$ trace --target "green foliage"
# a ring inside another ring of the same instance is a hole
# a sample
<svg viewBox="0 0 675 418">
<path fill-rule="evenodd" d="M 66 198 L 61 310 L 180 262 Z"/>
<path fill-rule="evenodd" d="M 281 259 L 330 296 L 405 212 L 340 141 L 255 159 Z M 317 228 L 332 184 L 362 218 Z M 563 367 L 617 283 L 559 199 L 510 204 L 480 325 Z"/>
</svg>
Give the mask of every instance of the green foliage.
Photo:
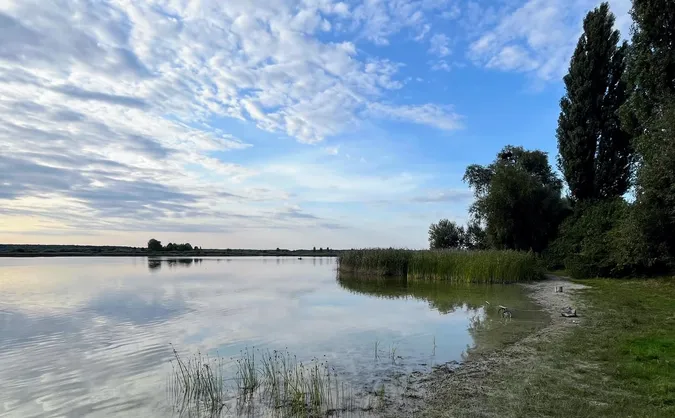
<svg viewBox="0 0 675 418">
<path fill-rule="evenodd" d="M 633 6 L 630 12 L 634 22 L 632 33 L 631 45 L 626 73 L 631 96 L 622 110 L 623 122 L 638 134 L 647 131 L 655 116 L 659 114 L 661 104 L 669 102 L 675 93 L 675 46 L 672 41 L 675 37 L 675 6 L 672 0 L 633 0 Z"/>
<path fill-rule="evenodd" d="M 654 265 L 669 265 L 673 267 L 675 260 L 675 99 L 669 104 L 664 107 L 660 115 L 656 117 L 647 132 L 639 138 L 638 147 L 641 157 L 641 161 L 636 178 L 638 187 L 636 196 L 635 213 L 635 219 L 649 244 L 646 255 Z"/>
<path fill-rule="evenodd" d="M 607 3 L 602 3 L 599 7 L 588 13 L 583 22 L 584 31 L 579 40 L 571 60 L 568 74 L 564 78 L 566 93 L 560 103 L 561 110 L 558 122 L 557 134 L 559 154 L 559 165 L 573 198 L 577 200 L 592 199 L 600 197 L 614 197 L 623 195 L 628 190 L 632 153 L 629 134 L 622 129 L 619 123 L 618 111 L 626 99 L 626 85 L 622 78 L 624 73 L 626 52 L 628 47 L 625 42 L 618 47 L 620 36 L 618 31 L 613 29 L 615 19 Z"/>
<path fill-rule="evenodd" d="M 647 243 L 644 256 L 647 265 L 658 270 L 675 267 L 675 251 L 675 195 L 675 92 L 675 5 L 672 0 L 634 0 L 631 12 L 634 22 L 627 72 L 631 97 L 622 109 L 622 122 L 636 133 L 635 145 L 639 156 L 636 175 L 636 198 L 634 218 L 638 229 Z"/>
<path fill-rule="evenodd" d="M 181 252 L 192 251 L 193 249 L 192 245 L 189 243 L 180 244 L 172 243 L 168 243 L 163 249 L 163 250 L 173 252 Z"/>
<path fill-rule="evenodd" d="M 147 247 L 149 251 L 161 251 L 163 247 L 162 246 L 161 242 L 153 238 L 148 241 Z"/>
<path fill-rule="evenodd" d="M 575 212 L 561 225 L 559 237 L 552 243 L 546 253 L 548 269 L 564 267 L 568 273 L 577 278 L 608 277 L 622 277 L 649 274 L 656 274 L 663 271 L 665 266 L 648 257 L 650 244 L 636 216 L 635 206 L 620 198 L 615 199 L 580 203 L 575 208 Z"/>
<path fill-rule="evenodd" d="M 507 146 L 498 155 L 494 162 L 487 166 L 472 165 L 467 168 L 464 179 L 474 189 L 476 200 L 471 209 L 475 220 L 484 223 L 486 227 L 485 233 L 489 245 L 497 249 L 532 250 L 536 252 L 542 251 L 555 234 L 558 226 L 566 214 L 567 206 L 561 198 L 562 183 L 551 170 L 546 153 L 539 151 L 528 151 L 520 147 Z"/>
<path fill-rule="evenodd" d="M 454 222 L 452 222 L 447 219 L 442 219 L 437 223 L 432 223 L 429 228 L 429 243 L 430 249 L 440 249 L 459 248 L 463 246 L 465 232 L 463 227 L 458 225 Z"/>
<path fill-rule="evenodd" d="M 390 276 L 405 277 L 409 280 L 436 280 L 463 283 L 504 283 L 534 280 L 541 277 L 540 261 L 533 253 L 509 251 L 419 251 L 396 249 L 366 249 L 345 252 L 338 258 L 338 267 L 340 274 L 382 277 Z"/>
<path fill-rule="evenodd" d="M 483 250 L 488 249 L 488 239 L 487 234 L 484 228 L 476 221 L 471 221 L 467 226 L 465 232 L 463 241 L 464 243 L 464 247 L 469 250 Z"/>
<path fill-rule="evenodd" d="M 558 255 L 567 271 L 574 277 L 583 278 L 604 276 L 605 277 L 617 275 L 616 266 L 612 252 L 615 246 L 612 240 L 617 236 L 619 227 L 623 225 L 628 213 L 628 204 L 621 199 L 613 199 L 607 201 L 580 203 L 575 207 L 575 213 L 571 216 L 561 225 L 559 238 L 551 245 L 551 252 Z"/>
</svg>

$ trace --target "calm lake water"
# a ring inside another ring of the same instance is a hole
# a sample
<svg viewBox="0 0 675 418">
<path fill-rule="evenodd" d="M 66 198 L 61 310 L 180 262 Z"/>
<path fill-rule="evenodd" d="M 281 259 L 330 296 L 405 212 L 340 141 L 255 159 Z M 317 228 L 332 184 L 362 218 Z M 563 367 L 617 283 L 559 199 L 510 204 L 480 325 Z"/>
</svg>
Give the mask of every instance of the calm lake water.
<svg viewBox="0 0 675 418">
<path fill-rule="evenodd" d="M 23 417 L 94 417 L 123 416 L 164 417 L 174 414 L 166 389 L 171 370 L 172 347 L 185 356 L 200 352 L 236 359 L 244 349 L 286 349 L 303 361 L 316 357 L 328 360 L 344 380 L 365 393 L 398 376 L 454 360 L 459 362 L 471 351 L 489 349 L 509 343 L 544 324 L 546 316 L 527 298 L 520 286 L 451 286 L 440 284 L 406 284 L 336 279 L 334 258 L 274 258 L 270 257 L 192 260 L 132 258 L 0 258 L 0 416 Z M 497 315 L 497 304 L 508 305 L 514 313 L 510 322 Z"/>
</svg>

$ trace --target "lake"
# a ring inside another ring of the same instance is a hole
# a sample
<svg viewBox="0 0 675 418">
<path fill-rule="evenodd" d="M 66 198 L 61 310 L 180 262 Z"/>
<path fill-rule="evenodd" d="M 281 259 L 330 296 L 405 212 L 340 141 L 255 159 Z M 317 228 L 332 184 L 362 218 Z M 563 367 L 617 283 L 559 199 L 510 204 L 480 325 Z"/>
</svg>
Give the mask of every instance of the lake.
<svg viewBox="0 0 675 418">
<path fill-rule="evenodd" d="M 334 258 L 232 258 L 170 259 L 84 257 L 80 258 L 0 258 L 0 416 L 25 417 L 106 417 L 112 415 L 154 417 L 177 415 L 175 402 L 166 389 L 172 373 L 173 348 L 184 358 L 200 353 L 221 357 L 230 365 L 246 351 L 284 350 L 305 362 L 317 357 L 330 363 L 342 381 L 348 382 L 357 394 L 367 394 L 414 371 L 427 371 L 435 365 L 462 360 L 473 352 L 499 348 L 546 324 L 547 316 L 527 297 L 522 286 L 452 286 L 436 283 L 406 283 L 337 278 Z M 511 320 L 496 313 L 499 304 L 508 306 L 513 312 Z M 227 408 L 221 414 L 237 415 L 236 409 Z"/>
</svg>

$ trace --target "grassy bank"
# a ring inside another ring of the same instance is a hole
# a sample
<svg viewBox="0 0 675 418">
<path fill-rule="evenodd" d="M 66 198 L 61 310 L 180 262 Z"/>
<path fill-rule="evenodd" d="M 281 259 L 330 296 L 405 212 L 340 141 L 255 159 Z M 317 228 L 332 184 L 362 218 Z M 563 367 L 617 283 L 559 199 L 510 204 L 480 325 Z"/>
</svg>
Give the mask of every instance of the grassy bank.
<svg viewBox="0 0 675 418">
<path fill-rule="evenodd" d="M 452 416 L 557 417 L 675 417 L 675 280 L 666 280 L 594 280 L 582 282 L 590 287 L 575 297 L 576 306 L 581 308 L 582 324 L 565 327 L 560 335 L 549 335 L 527 342 L 526 354 L 511 356 L 513 361 L 501 365 L 490 371 L 481 382 L 481 392 L 466 396 L 456 393 L 439 393 L 424 415 L 436 417 Z"/>
<path fill-rule="evenodd" d="M 542 271 L 537 257 L 531 253 L 508 251 L 419 251 L 396 249 L 366 249 L 343 252 L 338 259 L 339 270 L 341 274 L 377 277 L 404 277 L 410 280 L 448 281 L 458 283 L 507 283 L 534 280 L 542 277 Z"/>
</svg>

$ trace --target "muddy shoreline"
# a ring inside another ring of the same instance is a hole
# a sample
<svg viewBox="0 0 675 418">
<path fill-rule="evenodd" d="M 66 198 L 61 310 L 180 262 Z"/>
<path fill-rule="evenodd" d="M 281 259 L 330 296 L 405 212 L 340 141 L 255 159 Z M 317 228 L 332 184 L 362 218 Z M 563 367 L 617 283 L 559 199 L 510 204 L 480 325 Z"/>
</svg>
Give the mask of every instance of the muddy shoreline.
<svg viewBox="0 0 675 418">
<path fill-rule="evenodd" d="M 539 282 L 521 285 L 529 290 L 529 295 L 550 317 L 549 325 L 504 348 L 489 352 L 472 354 L 467 360 L 461 363 L 453 362 L 437 366 L 429 373 L 414 373 L 410 376 L 407 390 L 400 398 L 387 400 L 383 416 L 390 417 L 403 417 L 436 416 L 441 411 L 448 416 L 500 416 L 500 414 L 489 411 L 488 407 L 482 400 L 498 387 L 508 390 L 508 382 L 495 382 L 493 378 L 498 370 L 515 365 L 526 368 L 536 360 L 537 345 L 543 342 L 555 341 L 573 327 L 583 326 L 583 307 L 580 311 L 579 317 L 573 318 L 562 317 L 561 311 L 564 307 L 571 306 L 580 308 L 572 298 L 575 292 L 585 286 L 571 282 L 562 277 L 547 275 L 546 279 Z M 563 293 L 554 292 L 557 286 L 563 286 Z"/>
</svg>

